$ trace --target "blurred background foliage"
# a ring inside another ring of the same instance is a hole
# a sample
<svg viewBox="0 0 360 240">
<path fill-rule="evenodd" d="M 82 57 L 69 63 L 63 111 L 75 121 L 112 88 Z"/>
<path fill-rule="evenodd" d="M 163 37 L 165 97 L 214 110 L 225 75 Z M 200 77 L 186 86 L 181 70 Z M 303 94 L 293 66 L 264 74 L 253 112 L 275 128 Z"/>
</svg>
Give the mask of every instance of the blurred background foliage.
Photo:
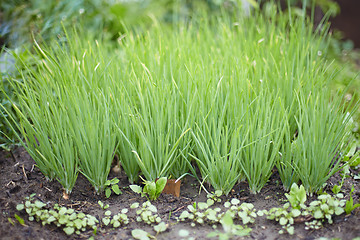
<svg viewBox="0 0 360 240">
<path fill-rule="evenodd" d="M 67 28 L 77 24 L 81 24 L 86 29 L 93 32 L 105 34 L 106 37 L 113 39 L 119 36 L 123 30 L 123 26 L 131 27 L 149 22 L 151 17 L 155 17 L 160 20 L 171 22 L 189 18 L 196 11 L 206 11 L 212 14 L 217 14 L 222 8 L 230 12 L 238 11 L 242 6 L 246 8 L 250 6 L 256 7 L 258 4 L 262 5 L 269 1 L 261 0 L 149 0 L 56 0 L 52 1 L 44 0 L 2 0 L 0 4 L 0 17 L 1 21 L 0 32 L 1 43 L 13 48 L 32 42 L 32 34 L 39 34 L 45 42 L 46 41 L 62 33 L 62 23 Z M 323 12 L 330 12 L 333 16 L 339 12 L 339 7 L 337 3 L 331 0 L 282 0 L 281 3 L 285 8 L 288 4 L 293 7 L 301 7 L 304 2 L 309 9 L 313 5 L 319 6 Z"/>
<path fill-rule="evenodd" d="M 13 67 L 17 60 L 9 54 L 12 50 L 17 54 L 22 54 L 26 59 L 27 49 L 31 49 L 34 35 L 38 42 L 47 43 L 54 39 L 59 42 L 64 40 L 63 30 L 79 26 L 94 35 L 98 35 L 112 43 L 121 36 L 124 31 L 124 26 L 131 29 L 139 26 L 144 29 L 153 23 L 154 19 L 171 24 L 178 21 L 188 21 L 192 15 L 199 11 L 211 14 L 220 14 L 223 10 L 233 14 L 249 14 L 249 8 L 259 8 L 265 11 L 276 11 L 276 7 L 266 0 L 75 0 L 56 0 L 52 1 L 44 0 L 1 0 L 0 5 L 0 45 L 3 46 L 0 57 L 1 88 L 0 95 L 1 103 L 5 106 L 11 108 L 10 98 L 14 103 L 17 100 L 12 97 L 11 86 L 8 81 L 9 77 L 19 79 L 19 71 Z M 354 98 L 359 99 L 356 89 L 360 89 L 360 78 L 359 74 L 360 64 L 360 52 L 355 50 L 351 40 L 343 41 L 341 32 L 334 31 L 327 53 L 322 53 L 331 61 L 334 72 L 342 71 L 336 77 L 333 84 L 335 91 L 348 90 L 348 98 Z M 340 12 L 339 5 L 333 0 L 278 0 L 277 4 L 285 10 L 289 7 L 294 14 L 303 14 L 302 8 L 306 7 L 310 16 L 315 18 L 313 9 L 320 9 L 329 16 L 334 16 Z M 5 120 L 1 118 L 0 123 L 0 146 L 8 149 L 13 142 L 13 136 L 5 124 Z M 359 110 L 356 116 L 357 123 L 360 119 Z M 359 128 L 354 128 L 355 132 L 359 133 Z M 36 61 L 32 64 L 36 65 Z"/>
</svg>

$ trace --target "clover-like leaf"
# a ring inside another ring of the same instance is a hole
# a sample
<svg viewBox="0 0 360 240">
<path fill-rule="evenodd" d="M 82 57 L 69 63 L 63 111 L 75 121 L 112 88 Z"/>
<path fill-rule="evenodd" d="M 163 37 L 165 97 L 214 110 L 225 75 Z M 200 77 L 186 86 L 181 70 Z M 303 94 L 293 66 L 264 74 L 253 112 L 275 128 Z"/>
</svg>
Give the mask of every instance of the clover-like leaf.
<svg viewBox="0 0 360 240">
<path fill-rule="evenodd" d="M 216 190 L 215 193 L 216 196 L 218 197 L 222 196 L 223 193 L 222 190 Z"/>
<path fill-rule="evenodd" d="M 294 226 L 291 226 L 286 229 L 289 234 L 292 235 L 294 234 Z"/>
<path fill-rule="evenodd" d="M 234 197 L 231 201 L 232 206 L 233 205 L 236 205 L 240 203 L 240 200 L 239 200 L 235 198 Z"/>
<path fill-rule="evenodd" d="M 137 208 L 139 207 L 139 203 L 137 202 L 133 202 L 135 203 L 131 204 L 130 208 L 132 209 Z"/>
<path fill-rule="evenodd" d="M 148 206 L 148 210 L 155 213 L 157 212 L 157 208 L 153 205 L 149 205 L 151 206 Z"/>
<path fill-rule="evenodd" d="M 344 213 L 345 210 L 344 209 L 340 207 L 336 207 L 335 210 L 335 214 L 338 215 L 342 215 L 340 214 Z"/>
<path fill-rule="evenodd" d="M 70 235 L 74 233 L 75 229 L 72 227 L 66 227 L 62 230 L 68 235 Z"/>
<path fill-rule="evenodd" d="M 286 217 L 281 217 L 279 221 L 279 224 L 283 226 L 287 224 L 288 223 L 288 219 L 284 218 Z"/>
<path fill-rule="evenodd" d="M 143 240 L 150 240 L 149 235 L 146 231 L 139 229 L 135 229 L 131 231 L 132 236 L 136 239 Z"/>
<path fill-rule="evenodd" d="M 189 213 L 188 211 L 184 211 L 180 214 L 179 218 L 181 219 L 185 219 L 188 218 L 190 214 Z"/>
<path fill-rule="evenodd" d="M 207 209 L 208 207 L 207 203 L 203 202 L 199 202 L 198 204 L 198 208 L 201 210 Z"/>
<path fill-rule="evenodd" d="M 324 217 L 324 216 L 323 212 L 320 210 L 316 210 L 313 215 L 315 217 L 313 218 L 320 219 Z"/>
<path fill-rule="evenodd" d="M 102 223 L 103 221 L 104 225 L 107 225 L 105 226 L 109 225 L 110 221 L 111 220 L 107 217 L 103 218 L 102 219 Z"/>
<path fill-rule="evenodd" d="M 292 209 L 291 214 L 292 212 L 293 217 L 297 217 L 300 216 L 301 212 L 300 210 L 296 209 Z"/>
<path fill-rule="evenodd" d="M 114 221 L 113 223 L 113 227 L 116 228 L 120 226 L 122 224 L 118 221 Z"/>
<path fill-rule="evenodd" d="M 164 223 L 166 222 L 160 222 L 159 224 L 154 226 L 154 230 L 158 233 L 166 231 L 166 230 L 168 226 L 169 225 Z"/>
</svg>

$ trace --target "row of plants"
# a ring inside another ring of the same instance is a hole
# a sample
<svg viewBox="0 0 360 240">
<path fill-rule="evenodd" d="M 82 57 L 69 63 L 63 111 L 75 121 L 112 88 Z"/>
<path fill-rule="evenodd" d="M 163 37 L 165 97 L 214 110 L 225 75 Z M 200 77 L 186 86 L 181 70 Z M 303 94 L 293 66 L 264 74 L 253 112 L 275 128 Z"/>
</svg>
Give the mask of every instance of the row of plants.
<svg viewBox="0 0 360 240">
<path fill-rule="evenodd" d="M 258 217 L 265 217 L 270 220 L 274 220 L 278 222 L 281 227 L 279 234 L 294 234 L 294 226 L 302 224 L 306 230 L 313 230 L 320 229 L 324 223 L 333 224 L 333 217 L 344 213 L 349 214 L 356 208 L 360 206 L 360 204 L 353 204 L 351 195 L 349 200 L 345 200 L 343 194 L 333 194 L 323 193 L 318 196 L 316 200 L 307 203 L 306 191 L 303 186 L 297 186 L 294 182 L 289 193 L 285 195 L 287 199 L 282 207 L 274 207 L 270 209 L 255 209 L 254 204 L 243 202 L 236 198 L 225 201 L 222 205 L 220 197 L 214 202 L 214 195 L 209 194 L 206 202 L 195 202 L 174 216 L 165 216 L 159 215 L 156 207 L 149 200 L 142 203 L 136 202 L 132 203 L 128 208 L 121 209 L 117 214 L 107 209 L 109 205 L 104 206 L 104 203 L 100 201 L 98 203 L 103 212 L 97 217 L 56 204 L 53 206 L 34 199 L 35 194 L 25 198 L 25 201 L 16 207 L 18 211 L 25 211 L 28 216 L 29 221 L 35 221 L 40 222 L 44 225 L 49 224 L 53 224 L 62 229 L 67 235 L 80 234 L 85 231 L 91 230 L 95 236 L 99 229 L 110 228 L 116 229 L 125 227 L 132 221 L 136 221 L 151 226 L 156 234 L 153 235 L 142 229 L 134 229 L 130 232 L 135 239 L 154 239 L 161 233 L 167 230 L 173 219 L 178 223 L 183 222 L 191 225 L 192 227 L 208 225 L 212 226 L 215 231 L 211 232 L 207 235 L 208 238 L 229 239 L 236 236 L 248 236 L 252 230 L 252 226 L 256 222 Z M 179 236 L 184 238 L 189 236 L 189 231 L 181 229 L 179 232 Z M 15 213 L 15 217 L 21 225 L 25 225 L 25 220 Z M 217 229 L 220 224 L 223 228 L 221 232 Z M 14 224 L 13 218 L 9 218 L 9 221 Z"/>
<path fill-rule="evenodd" d="M 190 172 L 195 175 L 195 167 L 199 168 L 202 180 L 211 184 L 213 188 L 228 194 L 236 182 L 246 178 L 251 192 L 258 193 L 271 176 L 274 166 L 278 169 L 284 188 L 288 190 L 293 183 L 301 181 L 308 193 L 317 192 L 331 175 L 341 169 L 342 153 L 351 139 L 350 135 L 352 110 L 344 106 L 342 94 L 331 95 L 328 86 L 335 73 L 329 70 L 330 66 L 319 53 L 327 51 L 328 40 L 326 27 L 316 29 L 314 33 L 311 23 L 305 16 L 282 12 L 276 8 L 271 11 L 253 11 L 253 17 L 225 15 L 213 18 L 201 15 L 186 23 L 180 23 L 170 27 L 153 19 L 152 26 L 149 30 L 136 32 L 128 31 L 120 37 L 115 48 L 97 37 L 74 32 L 66 35 L 67 43 L 56 42 L 50 46 L 35 44 L 37 53 L 33 55 L 34 59 L 42 58 L 35 69 L 18 55 L 17 60 L 23 64 L 22 81 L 14 79 L 11 83 L 18 101 L 12 105 L 16 112 L 16 117 L 2 104 L 2 115 L 20 140 L 39 168 L 49 180 L 58 180 L 68 195 L 71 191 L 79 173 L 83 174 L 99 193 L 104 190 L 114 154 L 118 155 L 122 167 L 131 183 L 137 182 L 140 174 L 148 181 L 154 181 L 158 178 L 172 176 L 177 178 Z"/>
</svg>

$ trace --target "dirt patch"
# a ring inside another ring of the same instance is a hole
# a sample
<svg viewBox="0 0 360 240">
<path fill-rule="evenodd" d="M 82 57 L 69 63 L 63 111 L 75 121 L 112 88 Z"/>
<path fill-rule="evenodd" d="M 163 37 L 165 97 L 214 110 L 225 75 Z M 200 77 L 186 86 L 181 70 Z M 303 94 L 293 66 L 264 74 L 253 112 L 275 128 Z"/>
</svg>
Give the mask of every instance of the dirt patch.
<svg viewBox="0 0 360 240">
<path fill-rule="evenodd" d="M 85 232 L 80 235 L 67 236 L 62 230 L 53 225 L 42 226 L 41 223 L 28 221 L 26 215 L 16 210 L 16 206 L 32 193 L 36 193 L 36 198 L 51 206 L 56 203 L 100 218 L 104 212 L 97 203 L 98 199 L 110 205 L 109 209 L 114 213 L 120 212 L 124 208 L 128 208 L 134 202 L 143 202 L 147 200 L 132 192 L 128 187 L 129 185 L 125 174 L 117 174 L 111 173 L 110 178 L 118 176 L 123 194 L 118 196 L 114 195 L 108 199 L 103 195 L 94 194 L 92 187 L 83 176 L 79 175 L 77 182 L 69 200 L 63 200 L 61 186 L 58 182 L 47 182 L 42 173 L 36 168 L 35 163 L 22 148 L 18 148 L 12 153 L 1 151 L 0 152 L 0 239 L 86 239 L 93 235 L 92 231 Z M 187 177 L 183 182 L 181 188 L 181 196 L 177 198 L 170 195 L 162 194 L 158 200 L 152 203 L 157 207 L 159 216 L 169 225 L 167 232 L 159 234 L 156 239 L 182 239 L 178 234 L 179 230 L 186 229 L 194 239 L 206 239 L 206 235 L 214 229 L 209 225 L 197 225 L 191 228 L 190 223 L 183 222 L 179 223 L 175 220 L 187 206 L 196 201 L 206 201 L 206 193 L 202 190 L 199 195 L 199 184 L 195 179 Z M 350 239 L 360 236 L 360 211 L 356 210 L 350 215 L 343 215 L 334 217 L 334 225 L 326 224 L 318 231 L 306 231 L 303 224 L 295 224 L 295 236 L 279 235 L 280 225 L 263 217 L 258 217 L 254 224 L 248 225 L 253 229 L 248 237 L 235 239 L 315 239 L 320 237 Z M 281 206 L 285 199 L 280 180 L 275 171 L 268 183 L 259 194 L 255 195 L 250 194 L 245 181 L 236 185 L 230 195 L 222 198 L 223 202 L 227 199 L 236 198 L 244 202 L 253 203 L 258 210 Z M 154 235 L 151 225 L 135 222 L 135 214 L 129 212 L 130 223 L 124 227 L 115 229 L 108 227 L 100 227 L 94 239 L 131 239 L 131 229 L 140 228 Z M 360 195 L 359 180 L 347 178 L 343 188 L 347 193 L 353 184 L 355 185 L 354 200 L 358 201 Z M 331 189 L 333 185 L 339 183 L 340 175 L 335 175 L 328 182 L 327 188 Z M 21 226 L 14 218 L 15 213 L 25 219 L 26 226 Z M 7 218 L 12 218 L 16 224 L 12 225 Z"/>
</svg>

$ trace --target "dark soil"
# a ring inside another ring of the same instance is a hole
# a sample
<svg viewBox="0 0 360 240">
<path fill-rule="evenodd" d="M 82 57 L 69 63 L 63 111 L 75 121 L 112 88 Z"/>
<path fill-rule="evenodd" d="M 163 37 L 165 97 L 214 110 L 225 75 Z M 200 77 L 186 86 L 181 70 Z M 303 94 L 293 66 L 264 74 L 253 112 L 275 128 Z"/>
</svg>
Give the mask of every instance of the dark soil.
<svg viewBox="0 0 360 240">
<path fill-rule="evenodd" d="M 0 207 L 1 211 L 0 220 L 0 239 L 87 239 L 93 235 L 92 231 L 85 232 L 80 235 L 67 236 L 62 230 L 53 225 L 42 226 L 41 223 L 28 221 L 25 213 L 16 210 L 16 206 L 32 193 L 36 193 L 36 198 L 51 206 L 56 203 L 101 218 L 103 211 L 96 202 L 100 200 L 110 205 L 109 209 L 115 214 L 123 208 L 128 208 L 134 202 L 143 202 L 147 200 L 132 192 L 128 187 L 129 185 L 125 174 L 117 174 L 111 173 L 110 178 L 117 176 L 120 180 L 120 186 L 124 192 L 121 196 L 113 195 L 108 199 L 103 195 L 96 195 L 87 180 L 80 175 L 69 200 L 64 200 L 60 184 L 56 182 L 48 182 L 36 166 L 34 162 L 22 148 L 18 148 L 13 153 L 0 151 Z M 357 208 L 351 215 L 343 215 L 335 217 L 332 225 L 325 223 L 322 229 L 315 231 L 305 231 L 303 222 L 295 225 L 295 234 L 291 236 L 286 234 L 279 235 L 280 225 L 263 217 L 257 217 L 255 224 L 249 225 L 253 230 L 245 239 L 316 239 L 320 237 L 350 239 L 360 236 L 360 212 Z M 181 188 L 181 196 L 177 198 L 170 195 L 162 194 L 158 200 L 153 202 L 163 220 L 169 224 L 168 230 L 158 235 L 156 239 L 181 239 L 178 234 L 179 230 L 186 229 L 194 239 L 206 239 L 206 235 L 214 229 L 209 225 L 197 225 L 192 228 L 188 222 L 177 223 L 175 219 L 187 206 L 195 201 L 206 201 L 206 194 L 203 190 L 199 195 L 199 184 L 195 179 L 188 177 L 183 182 Z M 276 171 L 267 184 L 258 195 L 250 194 L 245 181 L 236 185 L 230 195 L 223 198 L 223 203 L 225 199 L 237 198 L 242 201 L 253 203 L 258 210 L 281 206 L 285 199 L 280 180 Z M 130 223 L 125 227 L 116 229 L 100 226 L 95 239 L 131 239 L 131 229 L 140 228 L 154 235 L 155 233 L 151 226 L 136 222 L 134 214 L 129 213 Z M 359 181 L 352 178 L 346 178 L 343 189 L 346 195 L 353 184 L 355 185 L 354 200 L 359 201 L 360 192 Z M 335 175 L 328 182 L 327 191 L 340 181 L 340 175 Z M 25 219 L 25 226 L 20 225 L 14 217 L 15 213 Z M 14 225 L 9 222 L 8 218 L 12 218 Z"/>
</svg>

